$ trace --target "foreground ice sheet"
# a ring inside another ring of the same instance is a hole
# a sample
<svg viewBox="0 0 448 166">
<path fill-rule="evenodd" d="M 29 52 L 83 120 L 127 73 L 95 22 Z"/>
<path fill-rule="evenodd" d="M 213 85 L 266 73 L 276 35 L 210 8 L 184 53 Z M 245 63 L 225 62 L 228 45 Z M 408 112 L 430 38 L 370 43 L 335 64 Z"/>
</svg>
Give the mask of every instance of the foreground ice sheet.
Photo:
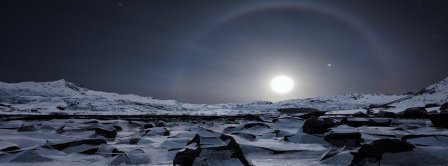
<svg viewBox="0 0 448 166">
<path fill-rule="evenodd" d="M 196 134 L 202 137 L 201 142 L 205 148 L 225 146 L 228 142 L 216 138 L 223 134 L 233 137 L 247 159 L 254 165 L 274 165 L 278 166 L 299 165 L 348 165 L 352 160 L 351 151 L 356 151 L 356 147 L 336 147 L 325 141 L 324 136 L 329 133 L 361 133 L 362 144 L 368 144 L 374 140 L 385 139 L 402 139 L 416 146 L 415 150 L 396 153 L 383 153 L 382 164 L 398 165 L 402 163 L 411 163 L 424 166 L 423 162 L 433 165 L 448 163 L 448 161 L 444 156 L 448 151 L 448 133 L 445 129 L 433 128 L 427 120 L 423 119 L 406 120 L 396 119 L 394 123 L 387 127 L 369 126 L 353 127 L 342 125 L 331 128 L 329 132 L 325 134 L 310 135 L 302 132 L 303 119 L 290 117 L 273 117 L 278 120 L 266 121 L 228 120 L 202 121 L 198 120 L 150 121 L 108 120 L 82 119 L 64 119 L 43 121 L 17 120 L 0 121 L 0 165 L 121 165 L 172 165 L 177 152 L 185 148 L 197 146 L 192 141 Z M 217 154 L 226 155 L 230 152 L 220 152 L 211 150 L 209 155 L 219 158 Z M 407 161 L 405 156 L 414 156 L 415 160 Z M 342 143 L 351 138 L 341 138 Z M 405 128 L 417 124 L 421 126 Z M 229 163 L 241 163 L 236 161 L 229 161 Z M 223 163 L 217 159 L 216 163 Z"/>
<path fill-rule="evenodd" d="M 15 120 L 9 121 L 0 121 L 0 165 L 103 165 L 117 164 L 171 165 L 177 151 L 185 147 L 186 145 L 201 128 L 207 128 L 221 134 L 224 128 L 232 126 L 236 127 L 254 122 L 245 121 L 185 122 L 154 122 L 111 120 L 77 119 L 68 119 L 66 120 L 30 121 Z M 275 130 L 299 131 L 300 126 L 285 126 L 265 122 L 271 127 L 265 130 L 254 128 L 241 131 L 249 131 L 260 130 L 256 136 L 262 138 L 250 141 L 239 136 L 230 134 L 243 149 L 249 160 L 253 160 L 256 165 L 280 160 L 293 163 L 300 161 L 311 161 L 318 163 L 318 157 L 328 148 L 324 145 L 314 144 L 288 143 L 283 141 L 283 137 L 278 137 L 270 134 Z M 108 138 L 99 133 L 99 129 L 110 128 L 118 133 L 116 137 Z M 31 126 L 32 130 L 21 131 L 22 126 Z M 209 140 L 211 144 L 215 144 L 214 140 Z"/>
</svg>

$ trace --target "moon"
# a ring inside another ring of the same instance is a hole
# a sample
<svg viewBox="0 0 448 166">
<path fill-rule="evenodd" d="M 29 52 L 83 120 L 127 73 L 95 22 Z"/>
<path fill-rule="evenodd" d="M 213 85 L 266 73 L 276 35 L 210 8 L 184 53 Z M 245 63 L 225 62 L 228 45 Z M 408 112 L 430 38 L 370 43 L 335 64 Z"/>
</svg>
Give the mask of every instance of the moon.
<svg viewBox="0 0 448 166">
<path fill-rule="evenodd" d="M 284 75 L 280 75 L 273 78 L 272 79 L 270 82 L 270 84 L 271 90 L 278 94 L 286 94 L 290 92 L 291 92 L 294 87 L 294 82 L 292 78 L 288 76 Z"/>
</svg>

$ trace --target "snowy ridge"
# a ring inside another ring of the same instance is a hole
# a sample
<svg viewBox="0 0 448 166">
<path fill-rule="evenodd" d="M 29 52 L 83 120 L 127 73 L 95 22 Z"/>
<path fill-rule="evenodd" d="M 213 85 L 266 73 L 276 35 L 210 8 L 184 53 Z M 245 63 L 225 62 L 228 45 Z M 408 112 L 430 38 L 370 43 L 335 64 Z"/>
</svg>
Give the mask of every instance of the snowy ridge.
<svg viewBox="0 0 448 166">
<path fill-rule="evenodd" d="M 72 111 L 79 113 L 104 112 L 113 113 L 145 113 L 182 110 L 180 104 L 172 100 L 159 100 L 151 98 L 134 95 L 119 95 L 119 94 L 94 91 L 82 88 L 64 80 L 60 80 L 52 82 L 25 82 L 12 84 L 4 83 L 0 83 L 0 103 L 4 105 L 11 105 L 8 111 L 15 112 L 47 113 L 51 112 Z M 8 110 L 3 107 L 3 111 Z"/>
<path fill-rule="evenodd" d="M 29 114 L 46 114 L 56 112 L 62 112 L 70 114 L 179 114 L 212 115 L 227 114 L 225 115 L 243 114 L 276 113 L 276 109 L 283 108 L 289 108 L 304 107 L 315 108 L 324 111 L 351 110 L 367 108 L 370 105 L 378 105 L 392 102 L 391 106 L 395 106 L 397 110 L 401 110 L 405 107 L 416 106 L 423 106 L 429 103 L 434 103 L 441 104 L 448 101 L 448 77 L 440 82 L 432 85 L 424 89 L 419 93 L 412 95 L 361 94 L 353 93 L 339 95 L 300 99 L 294 99 L 282 101 L 274 103 L 267 101 L 257 101 L 245 103 L 210 104 L 195 104 L 183 103 L 173 100 L 161 100 L 148 97 L 144 97 L 130 94 L 126 95 L 96 91 L 83 88 L 64 80 L 60 80 L 51 82 L 32 82 L 10 83 L 0 82 L 0 112 L 3 114 L 14 114 L 18 113 Z"/>
<path fill-rule="evenodd" d="M 375 105 L 382 104 L 393 101 L 403 98 L 407 97 L 407 95 L 397 95 L 375 94 L 367 94 L 350 93 L 346 94 L 332 96 L 328 96 L 312 98 L 301 99 L 297 99 L 282 101 L 275 104 L 280 108 L 284 108 L 305 107 L 315 108 L 323 111 L 346 110 L 359 109 L 366 108 L 373 104 Z"/>
<path fill-rule="evenodd" d="M 448 102 L 448 78 L 445 78 L 445 79 L 439 82 L 429 86 L 425 88 L 408 99 L 396 103 L 392 103 L 391 106 L 393 106 L 398 107 L 395 109 L 402 109 L 406 107 L 422 107 L 426 105 L 427 104 L 436 104 L 440 105 L 446 102 Z"/>
</svg>

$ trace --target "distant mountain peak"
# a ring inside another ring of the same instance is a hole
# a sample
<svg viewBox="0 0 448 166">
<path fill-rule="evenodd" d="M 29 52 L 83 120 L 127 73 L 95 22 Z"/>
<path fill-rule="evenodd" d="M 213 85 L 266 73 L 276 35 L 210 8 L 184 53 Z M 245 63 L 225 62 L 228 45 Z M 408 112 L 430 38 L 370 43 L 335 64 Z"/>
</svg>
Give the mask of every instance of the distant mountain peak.
<svg viewBox="0 0 448 166">
<path fill-rule="evenodd" d="M 433 94 L 438 92 L 442 92 L 443 91 L 448 92 L 448 77 L 444 79 L 423 89 L 420 92 L 416 93 L 419 95 L 424 94 Z"/>
<path fill-rule="evenodd" d="M 64 85 L 66 87 L 76 91 L 86 91 L 88 90 L 84 88 L 79 86 L 79 85 L 76 84 L 65 80 L 66 79 L 61 79 L 56 81 L 55 82 L 55 83 L 59 83 Z"/>
</svg>

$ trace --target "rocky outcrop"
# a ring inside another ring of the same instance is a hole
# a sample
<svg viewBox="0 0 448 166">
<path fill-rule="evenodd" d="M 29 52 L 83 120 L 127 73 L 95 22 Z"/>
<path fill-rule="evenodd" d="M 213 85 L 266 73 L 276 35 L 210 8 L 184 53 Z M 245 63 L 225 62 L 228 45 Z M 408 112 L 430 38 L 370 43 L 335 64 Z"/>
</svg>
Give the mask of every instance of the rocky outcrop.
<svg viewBox="0 0 448 166">
<path fill-rule="evenodd" d="M 397 118 L 397 116 L 394 112 L 384 111 L 379 111 L 376 115 L 377 117 L 392 118 Z"/>
<path fill-rule="evenodd" d="M 338 125 L 338 123 L 334 121 L 335 120 L 329 118 L 325 118 L 311 117 L 305 121 L 302 127 L 304 133 L 313 134 L 322 134 L 328 131 L 329 129 Z"/>
<path fill-rule="evenodd" d="M 115 138 L 117 134 L 117 130 L 116 128 L 111 126 L 106 126 L 108 127 L 96 127 L 94 130 L 96 135 L 100 135 L 106 138 Z"/>
<path fill-rule="evenodd" d="M 343 118 L 345 119 L 341 120 L 341 123 L 345 124 L 349 126 L 355 127 L 366 126 L 390 126 L 392 122 L 392 120 L 387 118 Z"/>
<path fill-rule="evenodd" d="M 353 159 L 351 164 L 354 165 L 362 165 L 377 164 L 381 163 L 383 153 L 398 153 L 402 152 L 411 151 L 415 148 L 415 146 L 405 141 L 400 140 L 396 139 L 378 139 L 380 140 L 376 140 L 369 144 L 365 144 L 360 147 L 357 152 L 353 153 Z"/>
<path fill-rule="evenodd" d="M 448 102 L 447 102 L 443 104 L 442 104 L 440 108 L 441 111 L 448 111 Z"/>
<path fill-rule="evenodd" d="M 236 165 L 251 166 L 252 164 L 244 155 L 240 147 L 236 142 L 235 139 L 230 136 L 215 132 L 210 130 L 204 129 L 200 129 L 191 141 L 189 141 L 186 147 L 178 152 L 177 153 L 173 161 L 173 165 L 189 166 L 192 165 L 215 165 L 219 164 L 224 165 Z"/>
<path fill-rule="evenodd" d="M 441 112 L 438 114 L 429 114 L 428 117 L 431 121 L 434 127 L 437 127 L 448 128 L 448 112 Z"/>
<path fill-rule="evenodd" d="M 361 134 L 362 133 L 354 131 L 352 132 L 345 132 L 331 131 L 325 135 L 324 139 L 331 144 L 338 147 L 356 147 L 360 146 L 362 141 Z"/>
<path fill-rule="evenodd" d="M 427 110 L 423 107 L 410 107 L 412 108 L 408 108 L 403 111 L 398 113 L 398 117 L 403 118 L 409 119 L 413 119 L 426 118 L 428 114 Z"/>
</svg>

